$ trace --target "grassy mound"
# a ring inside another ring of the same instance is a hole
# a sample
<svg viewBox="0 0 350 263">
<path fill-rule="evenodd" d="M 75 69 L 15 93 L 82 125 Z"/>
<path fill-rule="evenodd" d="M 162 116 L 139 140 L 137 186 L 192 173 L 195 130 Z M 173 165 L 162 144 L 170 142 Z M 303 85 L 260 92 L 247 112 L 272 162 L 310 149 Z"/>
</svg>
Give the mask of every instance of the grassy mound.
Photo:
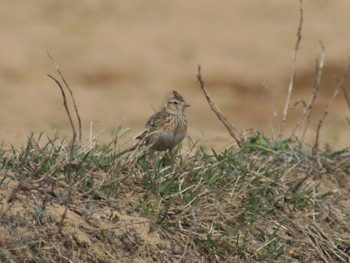
<svg viewBox="0 0 350 263">
<path fill-rule="evenodd" d="M 290 140 L 271 141 L 258 134 L 241 142 L 242 149 L 231 148 L 221 152 L 210 151 L 194 145 L 186 152 L 169 159 L 160 154 L 143 153 L 132 166 L 128 155 L 119 156 L 115 147 L 95 144 L 90 145 L 76 145 L 71 159 L 67 154 L 68 144 L 53 139 L 43 146 L 31 136 L 23 149 L 0 149 L 0 194 L 1 198 L 0 215 L 0 262 L 348 262 L 350 251 L 350 202 L 349 198 L 350 172 L 350 154 L 347 149 L 337 152 L 326 150 L 313 156 L 306 150 L 300 150 L 298 144 Z"/>
</svg>

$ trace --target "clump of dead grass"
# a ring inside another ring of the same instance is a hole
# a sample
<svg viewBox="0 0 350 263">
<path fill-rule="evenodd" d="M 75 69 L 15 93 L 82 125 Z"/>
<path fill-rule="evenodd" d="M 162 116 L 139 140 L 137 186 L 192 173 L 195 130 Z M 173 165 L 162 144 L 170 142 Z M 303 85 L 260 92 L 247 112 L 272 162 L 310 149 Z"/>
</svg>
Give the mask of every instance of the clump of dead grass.
<svg viewBox="0 0 350 263">
<path fill-rule="evenodd" d="M 164 238 L 163 230 L 143 214 L 137 202 L 137 196 L 132 197 L 126 192 L 125 184 L 138 183 L 132 174 L 127 174 L 120 170 L 120 162 L 115 162 L 115 155 L 113 147 L 93 145 L 76 145 L 73 152 L 70 151 L 70 143 L 50 139 L 44 146 L 40 146 L 40 140 L 30 136 L 26 147 L 19 149 L 7 149 L 1 148 L 1 165 L 0 192 L 2 203 L 0 211 L 0 254 L 1 262 L 93 262 L 148 262 L 154 260 L 158 262 L 166 262 L 176 254 L 181 253 L 181 241 L 174 238 Z"/>
<path fill-rule="evenodd" d="M 258 133 L 241 142 L 241 149 L 231 148 L 219 153 L 196 147 L 169 160 L 160 155 L 143 154 L 132 169 L 125 168 L 126 157 L 120 156 L 113 146 L 85 145 L 76 145 L 73 152 L 73 162 L 69 161 L 69 144 L 52 139 L 43 146 L 32 135 L 28 140 L 27 146 L 21 149 L 1 149 L 1 187 L 2 205 L 0 210 L 1 244 L 0 256 L 3 262 L 116 262 L 203 262 L 306 262 L 312 260 L 328 262 L 347 262 L 350 249 L 350 220 L 348 192 L 350 165 L 349 149 L 333 152 L 328 150 L 320 153 L 317 158 L 299 149 L 298 144 L 289 139 L 277 141 L 269 140 Z"/>
</svg>

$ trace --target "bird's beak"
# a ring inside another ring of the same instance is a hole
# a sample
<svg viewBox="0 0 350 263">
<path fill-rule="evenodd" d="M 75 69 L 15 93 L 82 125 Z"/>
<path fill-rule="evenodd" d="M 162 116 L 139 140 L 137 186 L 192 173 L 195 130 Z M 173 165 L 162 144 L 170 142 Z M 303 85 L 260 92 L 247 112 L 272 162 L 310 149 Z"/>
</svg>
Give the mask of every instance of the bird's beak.
<svg viewBox="0 0 350 263">
<path fill-rule="evenodd" d="M 192 106 L 186 103 L 184 105 L 185 109 L 186 107 L 190 107 Z"/>
</svg>

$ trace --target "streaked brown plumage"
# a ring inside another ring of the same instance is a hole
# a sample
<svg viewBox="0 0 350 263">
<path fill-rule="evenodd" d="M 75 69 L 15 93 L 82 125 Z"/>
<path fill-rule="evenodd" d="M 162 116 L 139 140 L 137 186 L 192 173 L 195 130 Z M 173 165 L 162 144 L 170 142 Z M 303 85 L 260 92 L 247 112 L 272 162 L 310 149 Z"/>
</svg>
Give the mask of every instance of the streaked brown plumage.
<svg viewBox="0 0 350 263">
<path fill-rule="evenodd" d="M 184 114 L 184 110 L 191 105 L 186 103 L 183 97 L 177 92 L 173 90 L 173 97 L 167 100 L 163 107 L 161 111 L 151 116 L 147 123 L 145 128 L 135 139 L 140 141 L 133 147 L 134 149 L 141 146 L 148 146 L 151 150 L 158 151 L 162 151 L 169 150 L 171 153 L 175 147 L 182 141 L 186 134 L 187 130 L 187 122 L 186 117 Z"/>
</svg>

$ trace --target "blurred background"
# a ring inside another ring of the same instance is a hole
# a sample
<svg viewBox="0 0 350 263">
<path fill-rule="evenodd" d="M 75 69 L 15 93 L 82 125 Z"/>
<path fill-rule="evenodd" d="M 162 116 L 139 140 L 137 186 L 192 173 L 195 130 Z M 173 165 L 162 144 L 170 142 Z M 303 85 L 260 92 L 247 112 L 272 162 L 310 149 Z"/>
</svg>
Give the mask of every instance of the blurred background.
<svg viewBox="0 0 350 263">
<path fill-rule="evenodd" d="M 202 65 L 202 74 L 211 96 L 237 129 L 257 129 L 269 136 L 279 131 L 273 112 L 275 106 L 280 120 L 287 93 L 299 16 L 299 1 L 261 0 L 240 1 L 236 0 L 151 1 L 103 0 L 74 1 L 70 0 L 1 0 L 0 5 L 0 134 L 4 145 L 23 145 L 30 133 L 38 135 L 42 132 L 52 138 L 56 133 L 62 138 L 70 136 L 70 127 L 62 102 L 60 91 L 54 82 L 47 77 L 48 73 L 58 77 L 55 67 L 48 58 L 47 52 L 51 53 L 73 90 L 83 124 L 83 141 L 89 140 L 90 132 L 101 141 L 108 142 L 119 125 L 130 129 L 121 139 L 126 144 L 143 128 L 149 116 L 159 109 L 172 90 L 180 92 L 192 107 L 187 110 L 189 125 L 189 135 L 194 139 L 201 138 L 201 144 L 222 148 L 232 142 L 225 129 L 209 108 L 196 80 L 197 66 Z M 319 41 L 323 41 L 326 48 L 326 60 L 321 88 L 312 118 L 312 126 L 316 125 L 333 93 L 346 68 L 350 51 L 349 11 L 350 4 L 348 0 L 319 0 L 315 1 L 304 1 L 304 20 L 301 44 L 297 60 L 297 77 L 291 103 L 302 99 L 307 101 L 311 93 L 315 69 L 315 60 L 321 53 Z M 339 93 L 336 102 L 326 120 L 321 135 L 323 143 L 328 143 L 337 148 L 349 146 L 349 125 L 345 119 L 350 115 L 343 93 Z M 300 105 L 288 113 L 286 137 L 294 126 L 302 110 Z M 269 101 L 265 86 L 273 103 Z M 348 81 L 345 88 L 350 92 Z"/>
</svg>

